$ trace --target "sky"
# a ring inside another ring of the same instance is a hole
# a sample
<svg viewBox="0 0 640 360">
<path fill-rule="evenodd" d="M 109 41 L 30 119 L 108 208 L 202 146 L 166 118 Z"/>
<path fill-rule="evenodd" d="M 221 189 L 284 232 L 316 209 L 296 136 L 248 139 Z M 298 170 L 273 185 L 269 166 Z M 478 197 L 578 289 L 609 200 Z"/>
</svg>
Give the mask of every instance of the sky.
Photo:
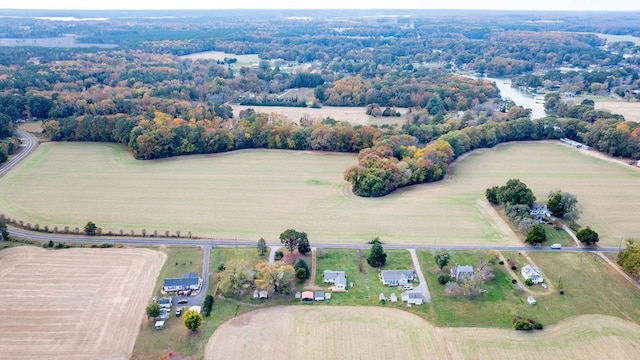
<svg viewBox="0 0 640 360">
<path fill-rule="evenodd" d="M 217 0 L 180 0 L 176 1 L 160 0 L 55 0 L 29 0 L 15 1 L 1 0 L 0 9 L 127 9 L 152 9 L 156 10 L 173 9 L 313 9 L 317 8 L 326 9 L 452 9 L 549 10 L 609 11 L 640 11 L 640 1 L 634 0 L 610 0 L 606 1 L 568 0 L 531 0 L 527 1 L 517 0 L 406 0 L 400 1 L 378 0 L 353 0 L 349 1 L 341 0 L 305 1 L 295 0 L 235 0 L 231 1 Z"/>
</svg>

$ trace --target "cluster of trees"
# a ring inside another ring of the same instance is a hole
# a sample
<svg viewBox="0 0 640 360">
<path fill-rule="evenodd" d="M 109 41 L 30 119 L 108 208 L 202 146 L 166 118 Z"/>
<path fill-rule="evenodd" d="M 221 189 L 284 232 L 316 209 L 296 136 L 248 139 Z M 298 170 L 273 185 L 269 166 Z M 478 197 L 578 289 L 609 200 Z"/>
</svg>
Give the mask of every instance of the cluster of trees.
<svg viewBox="0 0 640 360">
<path fill-rule="evenodd" d="M 517 179 L 509 179 L 504 186 L 495 186 L 487 189 L 485 192 L 486 197 L 489 202 L 493 204 L 497 204 L 501 202 L 507 205 L 526 205 L 529 209 L 536 199 L 536 198 L 531 189 L 524 183 Z"/>
<path fill-rule="evenodd" d="M 640 243 L 635 239 L 629 238 L 625 240 L 626 247 L 618 253 L 617 260 L 617 264 L 621 266 L 626 272 L 637 279 L 640 279 Z"/>
<path fill-rule="evenodd" d="M 559 190 L 549 194 L 547 202 L 547 207 L 554 217 L 565 219 L 574 223 L 579 218 L 582 213 L 582 208 L 578 201 L 576 196 L 570 193 Z"/>
<path fill-rule="evenodd" d="M 593 245 L 599 242 L 599 234 L 595 231 L 591 229 L 587 226 L 578 230 L 576 234 L 576 238 L 583 243 L 587 245 Z"/>
<path fill-rule="evenodd" d="M 306 232 L 300 232 L 294 229 L 288 229 L 279 235 L 281 243 L 285 245 L 291 254 L 296 248 L 301 255 L 305 255 L 311 251 L 311 248 L 309 242 L 308 237 Z"/>
</svg>

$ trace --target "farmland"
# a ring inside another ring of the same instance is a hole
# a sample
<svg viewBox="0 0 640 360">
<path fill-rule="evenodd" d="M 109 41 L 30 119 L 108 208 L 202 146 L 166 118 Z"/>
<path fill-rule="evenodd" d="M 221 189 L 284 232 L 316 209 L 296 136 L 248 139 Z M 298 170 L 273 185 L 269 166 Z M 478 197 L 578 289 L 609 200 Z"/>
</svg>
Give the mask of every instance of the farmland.
<svg viewBox="0 0 640 360">
<path fill-rule="evenodd" d="M 266 358 L 297 359 L 306 358 L 313 354 L 323 354 L 323 358 L 348 359 L 354 358 L 383 359 L 393 358 L 474 359 L 478 358 L 509 359 L 531 356 L 534 352 L 537 359 L 574 359 L 582 355 L 589 359 L 596 353 L 604 359 L 634 359 L 640 347 L 640 326 L 617 318 L 599 315 L 580 316 L 551 327 L 539 333 L 525 334 L 507 330 L 470 328 L 437 328 L 411 313 L 385 308 L 296 306 L 292 307 L 277 307 L 256 311 L 237 317 L 221 326 L 214 334 L 207 346 L 205 354 L 205 359 L 254 359 L 257 353 Z M 384 338 L 384 346 L 379 342 Z"/>
<path fill-rule="evenodd" d="M 165 258 L 164 254 L 144 249 L 84 249 L 46 250 L 30 247 L 18 247 L 0 251 L 0 286 L 3 290 L 0 294 L 0 352 L 3 358 L 20 359 L 46 358 L 51 359 L 82 359 L 93 358 L 126 359 L 130 357 L 144 312 L 145 305 L 149 301 L 157 275 Z"/>
<path fill-rule="evenodd" d="M 598 109 L 606 109 L 614 113 L 620 114 L 624 116 L 627 121 L 640 122 L 640 102 L 632 102 L 608 100 L 609 101 L 600 101 L 596 100 L 595 107 Z"/>
<path fill-rule="evenodd" d="M 397 109 L 403 116 L 397 117 L 374 117 L 367 115 L 365 107 L 347 107 L 325 106 L 321 108 L 282 107 L 272 106 L 256 106 L 232 105 L 234 114 L 239 114 L 240 111 L 252 108 L 257 112 L 270 114 L 274 113 L 286 116 L 289 120 L 297 122 L 304 116 L 308 116 L 311 118 L 324 119 L 329 117 L 338 121 L 343 121 L 351 123 L 353 125 L 367 125 L 404 124 L 406 121 L 404 117 L 406 110 L 401 108 Z"/>
<path fill-rule="evenodd" d="M 640 212 L 640 204 L 627 195 L 634 192 L 640 181 L 640 172 L 635 168 L 589 156 L 568 147 L 547 143 L 515 143 L 471 153 L 455 165 L 447 179 L 436 183 L 409 187 L 382 198 L 360 198 L 352 195 L 342 177 L 343 170 L 356 160 L 354 155 L 326 153 L 248 150 L 215 155 L 200 155 L 152 161 L 135 161 L 123 147 L 112 145 L 71 143 L 50 143 L 41 145 L 32 156 L 0 180 L 0 197 L 5 215 L 38 225 L 81 227 L 91 220 L 106 231 L 160 232 L 180 230 L 186 236 L 187 230 L 204 237 L 275 240 L 284 229 L 295 228 L 309 233 L 311 242 L 338 243 L 365 242 L 376 236 L 388 243 L 423 244 L 510 244 L 514 242 L 484 205 L 484 189 L 518 177 L 529 186 L 539 199 L 545 199 L 549 191 L 559 189 L 576 194 L 585 211 L 579 222 L 599 231 L 602 245 L 617 246 L 619 237 L 640 236 L 634 216 Z M 464 219 L 454 227 L 449 226 L 451 218 Z"/>
</svg>

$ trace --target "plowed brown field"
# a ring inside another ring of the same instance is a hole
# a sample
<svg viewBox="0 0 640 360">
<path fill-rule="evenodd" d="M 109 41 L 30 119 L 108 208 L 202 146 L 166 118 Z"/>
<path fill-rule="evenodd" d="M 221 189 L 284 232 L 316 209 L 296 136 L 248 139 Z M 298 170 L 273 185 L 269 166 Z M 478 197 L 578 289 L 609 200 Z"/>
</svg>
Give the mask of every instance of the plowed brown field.
<svg viewBox="0 0 640 360">
<path fill-rule="evenodd" d="M 7 359 L 129 359 L 144 315 L 145 307 L 150 298 L 160 269 L 166 257 L 161 253 L 145 249 L 83 249 L 45 250 L 32 247 L 19 247 L 0 251 L 0 358 Z"/>
</svg>

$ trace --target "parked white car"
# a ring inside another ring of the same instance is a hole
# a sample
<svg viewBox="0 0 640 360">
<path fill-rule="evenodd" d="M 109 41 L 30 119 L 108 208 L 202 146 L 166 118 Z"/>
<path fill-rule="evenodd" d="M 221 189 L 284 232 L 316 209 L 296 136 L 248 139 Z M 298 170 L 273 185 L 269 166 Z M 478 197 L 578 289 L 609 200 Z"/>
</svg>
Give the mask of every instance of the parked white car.
<svg viewBox="0 0 640 360">
<path fill-rule="evenodd" d="M 561 244 L 557 243 L 555 244 L 550 245 L 550 248 L 553 249 L 560 249 L 562 248 Z"/>
</svg>

